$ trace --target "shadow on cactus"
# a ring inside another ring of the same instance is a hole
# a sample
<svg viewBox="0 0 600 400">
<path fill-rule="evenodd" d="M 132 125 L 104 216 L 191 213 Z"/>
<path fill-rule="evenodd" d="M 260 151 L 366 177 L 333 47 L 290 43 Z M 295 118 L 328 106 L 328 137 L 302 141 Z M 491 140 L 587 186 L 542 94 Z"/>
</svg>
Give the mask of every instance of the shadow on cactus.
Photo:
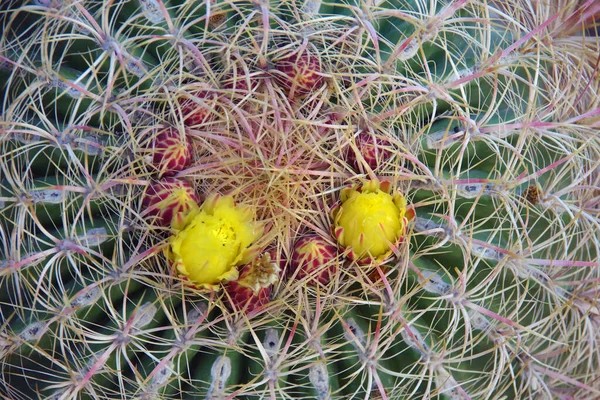
<svg viewBox="0 0 600 400">
<path fill-rule="evenodd" d="M 600 103 L 598 16 L 600 5 L 593 1 L 562 1 L 552 5 L 526 1 L 382 2 L 135 0 L 122 1 L 10 0 L 0 5 L 0 344 L 1 398 L 88 399 L 231 398 L 260 399 L 598 399 L 599 333 Z"/>
</svg>

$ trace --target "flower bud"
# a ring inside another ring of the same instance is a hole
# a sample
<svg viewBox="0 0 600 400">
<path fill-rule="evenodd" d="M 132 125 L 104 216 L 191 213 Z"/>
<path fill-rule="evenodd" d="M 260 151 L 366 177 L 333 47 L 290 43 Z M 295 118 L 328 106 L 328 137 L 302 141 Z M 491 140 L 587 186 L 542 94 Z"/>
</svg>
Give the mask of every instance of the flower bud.
<svg viewBox="0 0 600 400">
<path fill-rule="evenodd" d="M 167 128 L 154 137 L 150 149 L 153 165 L 158 172 L 160 176 L 167 176 L 172 175 L 186 168 L 190 165 L 191 161 L 192 150 L 191 145 L 186 135 L 182 134 L 175 129 Z"/>
<path fill-rule="evenodd" d="M 167 227 L 178 229 L 182 228 L 188 215 L 198 208 L 198 198 L 194 190 L 190 184 L 183 180 L 174 178 L 164 178 L 149 185 L 142 199 L 142 207 L 145 217 L 158 226 Z"/>
<path fill-rule="evenodd" d="M 280 85 L 289 90 L 291 96 L 295 95 L 301 95 L 306 94 L 320 85 L 323 80 L 321 64 L 319 58 L 311 54 L 306 49 L 301 52 L 287 55 L 276 62 L 276 69 L 281 73 L 277 75 L 278 81 Z"/>
<path fill-rule="evenodd" d="M 311 285 L 327 285 L 334 277 L 338 269 L 337 254 L 337 247 L 315 233 L 311 235 L 305 236 L 296 241 L 290 260 L 290 270 L 289 274 L 299 280 L 307 278 L 307 283 Z"/>
<path fill-rule="evenodd" d="M 332 228 L 339 245 L 349 251 L 348 257 L 360 263 L 368 263 L 372 261 L 384 262 L 392 254 L 393 248 L 403 241 L 407 231 L 408 222 L 415 216 L 412 208 L 407 206 L 406 200 L 400 191 L 393 191 L 389 182 L 373 180 L 360 185 L 346 188 L 342 190 L 339 203 L 334 206 L 332 213 L 334 223 Z"/>
</svg>

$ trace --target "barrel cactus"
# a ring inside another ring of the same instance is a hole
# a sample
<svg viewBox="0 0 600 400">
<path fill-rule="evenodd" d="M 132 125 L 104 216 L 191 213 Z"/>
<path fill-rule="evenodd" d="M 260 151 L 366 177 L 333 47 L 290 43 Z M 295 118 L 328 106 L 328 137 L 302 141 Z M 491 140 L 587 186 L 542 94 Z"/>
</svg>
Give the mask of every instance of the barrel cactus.
<svg viewBox="0 0 600 400">
<path fill-rule="evenodd" d="M 600 397 L 600 267 L 600 73 L 599 2 L 591 0 L 528 1 L 298 0 L 285 1 L 205 0 L 9 0 L 0 5 L 0 382 L 0 397 L 11 399 L 259 399 L 596 399 Z"/>
</svg>

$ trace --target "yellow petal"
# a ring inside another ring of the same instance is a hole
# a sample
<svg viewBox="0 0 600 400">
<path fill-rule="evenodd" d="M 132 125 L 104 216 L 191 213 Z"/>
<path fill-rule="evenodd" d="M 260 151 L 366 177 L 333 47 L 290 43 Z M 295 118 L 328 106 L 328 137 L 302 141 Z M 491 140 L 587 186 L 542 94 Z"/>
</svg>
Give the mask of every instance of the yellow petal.
<svg viewBox="0 0 600 400">
<path fill-rule="evenodd" d="M 233 280 L 238 278 L 237 265 L 241 264 L 250 246 L 262 232 L 260 225 L 252 221 L 252 214 L 249 208 L 235 206 L 232 196 L 210 196 L 205 202 L 200 209 L 196 210 L 186 219 L 185 227 L 171 238 L 169 255 L 180 274 L 186 277 L 195 285 L 208 287 L 214 285 L 223 280 Z"/>
</svg>

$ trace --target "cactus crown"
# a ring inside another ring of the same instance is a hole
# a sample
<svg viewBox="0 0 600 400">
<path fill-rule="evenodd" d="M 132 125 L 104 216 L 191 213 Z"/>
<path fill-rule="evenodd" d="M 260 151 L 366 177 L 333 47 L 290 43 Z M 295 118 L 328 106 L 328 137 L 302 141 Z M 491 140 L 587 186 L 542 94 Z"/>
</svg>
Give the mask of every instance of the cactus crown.
<svg viewBox="0 0 600 400">
<path fill-rule="evenodd" d="M 116 0 L 10 0 L 0 5 L 0 342 L 0 398 L 240 398 L 525 399 L 594 399 L 600 396 L 597 374 L 600 314 L 598 310 L 600 191 L 598 3 L 594 1 L 374 1 Z M 345 204 L 363 184 L 378 196 L 366 213 L 364 203 Z M 254 278 L 252 266 L 270 271 L 265 278 Z"/>
</svg>

